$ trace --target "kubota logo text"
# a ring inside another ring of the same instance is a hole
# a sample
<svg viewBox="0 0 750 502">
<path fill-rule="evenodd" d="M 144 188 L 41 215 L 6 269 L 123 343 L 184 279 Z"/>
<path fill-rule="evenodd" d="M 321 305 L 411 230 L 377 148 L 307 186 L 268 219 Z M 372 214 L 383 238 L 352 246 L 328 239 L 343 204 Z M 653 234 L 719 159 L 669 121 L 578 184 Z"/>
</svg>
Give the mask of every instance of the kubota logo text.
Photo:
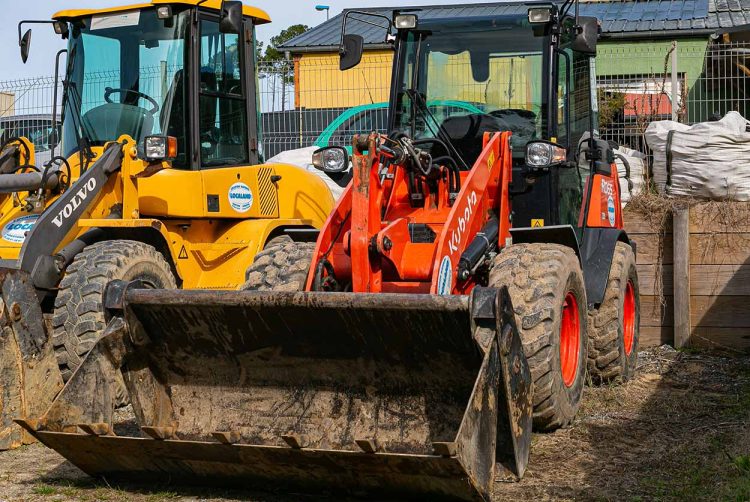
<svg viewBox="0 0 750 502">
<path fill-rule="evenodd" d="M 466 204 L 463 211 L 460 215 L 457 222 L 457 228 L 455 228 L 451 231 L 451 235 L 448 243 L 451 253 L 457 252 L 465 233 L 467 226 L 476 206 L 478 198 L 475 191 L 472 191 L 468 196 Z"/>
<path fill-rule="evenodd" d="M 69 218 L 74 211 L 82 204 L 96 187 L 97 183 L 95 178 L 91 178 L 75 193 L 73 197 L 53 219 L 53 222 L 58 228 L 62 226 L 63 221 Z"/>
</svg>

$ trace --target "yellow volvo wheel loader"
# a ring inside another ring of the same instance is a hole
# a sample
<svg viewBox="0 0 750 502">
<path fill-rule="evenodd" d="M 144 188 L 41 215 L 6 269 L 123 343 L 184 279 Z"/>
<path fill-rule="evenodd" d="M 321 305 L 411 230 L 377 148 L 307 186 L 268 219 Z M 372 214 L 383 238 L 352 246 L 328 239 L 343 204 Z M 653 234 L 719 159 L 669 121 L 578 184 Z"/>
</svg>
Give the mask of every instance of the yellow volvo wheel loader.
<svg viewBox="0 0 750 502">
<path fill-rule="evenodd" d="M 66 10 L 53 15 L 54 30 L 68 40 L 62 111 L 62 141 L 47 166 L 27 167 L 30 154 L 18 140 L 7 148 L 23 151 L 10 154 L 11 171 L 0 173 L 0 193 L 13 192 L 0 201 L 0 271 L 4 314 L 0 353 L 0 449 L 13 447 L 28 439 L 11 420 L 45 409 L 101 334 L 106 322 L 101 298 L 107 283 L 113 279 L 140 280 L 148 287 L 234 290 L 244 283 L 246 270 L 269 242 L 313 240 L 333 206 L 333 199 L 323 180 L 294 166 L 261 164 L 255 65 L 255 25 L 270 22 L 266 12 L 240 3 L 215 0 L 155 0 L 151 3 L 96 10 Z M 19 37 L 23 59 L 28 56 L 30 33 Z"/>
</svg>

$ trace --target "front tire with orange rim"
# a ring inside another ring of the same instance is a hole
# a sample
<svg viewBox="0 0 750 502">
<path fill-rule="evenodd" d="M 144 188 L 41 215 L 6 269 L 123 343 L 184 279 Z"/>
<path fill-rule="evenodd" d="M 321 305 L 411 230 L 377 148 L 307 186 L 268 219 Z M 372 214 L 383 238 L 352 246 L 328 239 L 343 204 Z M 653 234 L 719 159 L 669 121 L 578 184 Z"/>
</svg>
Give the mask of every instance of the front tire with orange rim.
<svg viewBox="0 0 750 502">
<path fill-rule="evenodd" d="M 587 334 L 587 305 L 583 276 L 578 258 L 572 249 L 558 244 L 534 243 L 509 246 L 496 256 L 490 270 L 489 287 L 508 286 L 525 353 L 530 367 L 533 383 L 534 427 L 536 431 L 550 431 L 570 424 L 578 411 L 585 381 Z"/>
<path fill-rule="evenodd" d="M 632 377 L 636 369 L 639 340 L 640 307 L 638 279 L 635 256 L 631 246 L 619 241 L 615 248 L 604 299 L 601 305 L 590 313 L 589 320 L 588 370 L 593 383 L 597 384 L 627 380 Z"/>
</svg>

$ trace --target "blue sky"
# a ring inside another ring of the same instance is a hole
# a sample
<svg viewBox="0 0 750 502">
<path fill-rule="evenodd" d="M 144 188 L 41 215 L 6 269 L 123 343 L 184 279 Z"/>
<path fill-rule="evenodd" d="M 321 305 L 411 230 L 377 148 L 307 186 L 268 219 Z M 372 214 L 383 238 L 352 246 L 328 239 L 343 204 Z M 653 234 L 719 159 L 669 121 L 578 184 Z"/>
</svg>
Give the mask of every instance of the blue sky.
<svg viewBox="0 0 750 502">
<path fill-rule="evenodd" d="M 135 0 L 0 0 L 0 11 L 5 12 L 8 17 L 4 29 L 0 30 L 0 80 L 9 80 L 19 78 L 52 75 L 54 71 L 54 54 L 64 46 L 63 41 L 53 33 L 51 26 L 40 25 L 33 27 L 31 54 L 26 65 L 21 63 L 17 41 L 17 23 L 23 19 L 49 19 L 54 12 L 67 8 L 94 8 L 139 3 Z M 313 26 L 326 20 L 326 13 L 314 10 L 315 4 L 325 4 L 330 6 L 331 17 L 345 8 L 382 6 L 425 5 L 445 4 L 456 3 L 446 0 L 410 0 L 406 2 L 395 0 L 368 0 L 364 2 L 353 0 L 331 0 L 327 2 L 322 0 L 263 0 L 255 2 L 245 0 L 246 3 L 265 9 L 271 16 L 273 23 L 260 27 L 258 31 L 259 38 L 265 41 L 289 25 L 301 23 Z"/>
</svg>

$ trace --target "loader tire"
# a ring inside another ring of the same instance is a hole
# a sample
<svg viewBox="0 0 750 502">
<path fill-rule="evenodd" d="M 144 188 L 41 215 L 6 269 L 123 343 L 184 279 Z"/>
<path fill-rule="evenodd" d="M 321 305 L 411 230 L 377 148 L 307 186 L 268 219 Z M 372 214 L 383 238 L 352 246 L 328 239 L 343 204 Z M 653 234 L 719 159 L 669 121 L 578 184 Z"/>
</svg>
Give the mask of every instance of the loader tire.
<svg viewBox="0 0 750 502">
<path fill-rule="evenodd" d="M 288 236 L 286 239 L 274 238 L 266 245 L 263 251 L 257 254 L 253 263 L 246 272 L 246 282 L 240 289 L 258 291 L 302 291 L 304 288 L 316 243 L 302 242 L 294 242 Z"/>
<path fill-rule="evenodd" d="M 589 325 L 588 370 L 593 383 L 597 384 L 627 380 L 633 376 L 636 367 L 639 339 L 640 308 L 638 279 L 635 256 L 631 247 L 625 243 L 617 242 L 609 274 L 604 300 L 598 309 L 593 310 L 588 317 Z"/>
<path fill-rule="evenodd" d="M 69 379 L 84 357 L 100 337 L 105 327 L 103 296 L 106 285 L 113 280 L 142 280 L 151 287 L 163 289 L 176 289 L 176 282 L 170 266 L 161 254 L 154 247 L 140 242 L 128 240 L 113 240 L 94 243 L 84 248 L 67 268 L 56 298 L 53 317 L 53 345 L 64 382 Z M 118 375 L 116 386 L 117 405 L 127 404 L 127 395 L 122 378 Z"/>
<path fill-rule="evenodd" d="M 491 287 L 508 286 L 525 354 L 529 364 L 533 385 L 533 424 L 536 431 L 551 431 L 570 424 L 578 411 L 585 382 L 586 356 L 587 305 L 582 271 L 576 253 L 566 246 L 542 243 L 511 245 L 494 257 L 488 281 Z"/>
</svg>

